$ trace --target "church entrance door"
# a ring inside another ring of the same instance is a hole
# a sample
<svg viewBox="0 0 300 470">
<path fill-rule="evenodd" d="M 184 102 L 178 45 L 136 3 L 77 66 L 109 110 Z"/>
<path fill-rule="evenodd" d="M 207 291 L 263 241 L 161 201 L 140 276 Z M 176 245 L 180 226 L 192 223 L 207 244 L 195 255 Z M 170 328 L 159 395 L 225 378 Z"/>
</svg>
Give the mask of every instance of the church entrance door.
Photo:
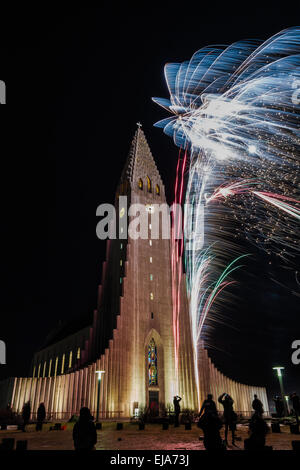
<svg viewBox="0 0 300 470">
<path fill-rule="evenodd" d="M 150 415 L 153 416 L 158 416 L 159 414 L 159 392 L 157 391 L 149 391 L 149 403 Z"/>
</svg>

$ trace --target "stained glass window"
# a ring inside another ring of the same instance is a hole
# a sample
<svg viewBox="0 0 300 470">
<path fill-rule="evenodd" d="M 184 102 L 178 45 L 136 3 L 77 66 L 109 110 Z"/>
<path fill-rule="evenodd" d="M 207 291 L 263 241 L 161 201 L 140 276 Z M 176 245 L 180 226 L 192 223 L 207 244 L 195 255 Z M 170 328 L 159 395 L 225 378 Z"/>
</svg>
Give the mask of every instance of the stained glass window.
<svg viewBox="0 0 300 470">
<path fill-rule="evenodd" d="M 138 184 L 139 189 L 141 189 L 142 191 L 143 187 L 143 182 L 140 178 Z"/>
<path fill-rule="evenodd" d="M 149 385 L 156 385 L 158 384 L 157 379 L 157 349 L 153 338 L 152 338 L 148 346 L 148 369 L 149 381 Z"/>
</svg>

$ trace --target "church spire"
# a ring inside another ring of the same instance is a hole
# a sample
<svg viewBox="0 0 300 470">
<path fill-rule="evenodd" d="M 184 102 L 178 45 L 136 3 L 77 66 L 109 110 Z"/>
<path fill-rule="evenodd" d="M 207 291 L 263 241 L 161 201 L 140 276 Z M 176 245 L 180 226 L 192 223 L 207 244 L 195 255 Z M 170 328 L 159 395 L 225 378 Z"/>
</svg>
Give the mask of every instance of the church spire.
<svg viewBox="0 0 300 470">
<path fill-rule="evenodd" d="M 140 122 L 137 122 L 137 128 L 134 135 L 126 162 L 121 177 L 121 183 L 128 182 L 133 189 L 138 188 L 140 181 L 143 181 L 146 188 L 147 179 L 150 179 L 159 189 L 163 189 L 163 184 L 145 135 Z"/>
</svg>

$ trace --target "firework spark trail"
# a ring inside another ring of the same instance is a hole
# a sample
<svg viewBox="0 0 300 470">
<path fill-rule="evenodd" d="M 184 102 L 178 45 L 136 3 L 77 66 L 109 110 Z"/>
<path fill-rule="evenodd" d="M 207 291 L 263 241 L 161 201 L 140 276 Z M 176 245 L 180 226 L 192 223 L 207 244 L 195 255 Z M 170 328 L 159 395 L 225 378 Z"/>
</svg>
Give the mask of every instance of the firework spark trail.
<svg viewBox="0 0 300 470">
<path fill-rule="evenodd" d="M 294 204 L 300 204 L 300 201 L 293 198 L 278 194 L 269 192 L 254 191 L 250 185 L 259 184 L 259 182 L 249 180 L 245 180 L 227 184 L 228 185 L 223 185 L 215 190 L 213 194 L 208 198 L 206 198 L 206 205 L 210 202 L 222 199 L 239 194 L 246 193 L 251 193 L 271 204 L 299 220 L 300 220 L 300 208 L 293 206 L 285 201 L 296 203 Z"/>
<path fill-rule="evenodd" d="M 173 315 L 174 354 L 175 358 L 175 380 L 178 389 L 178 365 L 179 355 L 180 333 L 179 319 L 181 302 L 181 289 L 180 289 L 182 278 L 182 263 L 183 245 L 181 237 L 182 227 L 182 220 L 177 211 L 177 204 L 181 206 L 182 204 L 183 193 L 184 175 L 187 158 L 187 152 L 183 153 L 185 154 L 182 160 L 180 150 L 177 164 L 175 186 L 174 202 L 175 206 L 175 211 L 172 211 L 171 246 L 171 258 L 172 280 Z M 175 392 L 178 393 L 179 389 Z"/>
<path fill-rule="evenodd" d="M 189 171 L 186 193 L 186 203 L 192 208 L 184 221 L 185 249 L 185 262 L 189 295 L 191 322 L 195 349 L 202 333 L 205 321 L 219 308 L 220 300 L 224 301 L 224 287 L 231 284 L 230 280 L 218 282 L 230 259 L 234 259 L 241 253 L 235 237 L 242 236 L 266 251 L 276 253 L 285 261 L 291 258 L 294 251 L 299 251 L 299 245 L 294 239 L 298 229 L 296 225 L 299 219 L 299 160 L 300 140 L 299 136 L 300 120 L 300 27 L 294 27 L 280 32 L 265 42 L 253 40 L 240 41 L 228 46 L 208 46 L 196 52 L 189 61 L 165 65 L 165 76 L 171 99 L 153 98 L 153 100 L 174 115 L 157 123 L 179 148 L 188 149 L 190 154 Z M 209 204 L 222 198 L 224 204 Z M 217 285 L 219 289 L 216 296 L 213 292 Z"/>
</svg>

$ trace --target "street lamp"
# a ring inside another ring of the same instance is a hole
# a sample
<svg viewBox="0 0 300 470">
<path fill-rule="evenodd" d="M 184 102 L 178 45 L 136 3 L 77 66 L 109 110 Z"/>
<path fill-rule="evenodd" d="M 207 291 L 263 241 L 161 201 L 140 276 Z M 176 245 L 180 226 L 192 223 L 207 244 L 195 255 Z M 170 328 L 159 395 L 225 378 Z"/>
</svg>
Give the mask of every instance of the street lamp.
<svg viewBox="0 0 300 470">
<path fill-rule="evenodd" d="M 284 370 L 284 367 L 280 367 L 276 366 L 278 367 L 273 367 L 273 370 L 276 370 L 280 386 L 280 389 L 284 407 L 285 412 L 285 416 L 289 415 L 288 414 L 287 403 L 285 396 L 285 394 L 283 384 L 283 378 L 282 370 Z"/>
<path fill-rule="evenodd" d="M 94 372 L 98 375 L 98 380 L 97 397 L 97 407 L 96 422 L 98 422 L 99 418 L 99 413 L 100 395 L 100 387 L 102 374 L 106 373 L 105 372 L 104 370 L 99 370 Z"/>
</svg>

